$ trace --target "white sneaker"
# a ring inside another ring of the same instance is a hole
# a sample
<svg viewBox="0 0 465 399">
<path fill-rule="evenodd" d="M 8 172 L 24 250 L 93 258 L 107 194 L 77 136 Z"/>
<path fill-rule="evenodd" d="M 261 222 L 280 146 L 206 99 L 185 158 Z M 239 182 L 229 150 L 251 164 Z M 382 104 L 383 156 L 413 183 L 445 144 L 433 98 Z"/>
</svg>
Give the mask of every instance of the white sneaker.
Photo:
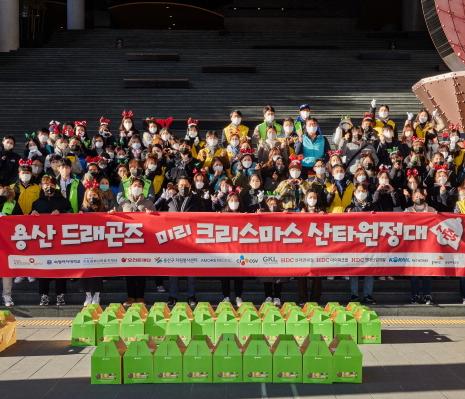
<svg viewBox="0 0 465 399">
<path fill-rule="evenodd" d="M 346 280 L 350 280 L 350 277 L 346 276 L 344 276 L 343 279 Z"/>
<path fill-rule="evenodd" d="M 27 278 L 29 283 L 32 283 L 36 281 L 36 279 L 37 278 L 29 277 Z"/>
<path fill-rule="evenodd" d="M 90 293 L 86 293 L 86 298 L 84 302 L 83 306 L 87 306 L 91 304 L 92 302 L 92 295 Z"/>
<path fill-rule="evenodd" d="M 327 280 L 333 280 L 336 278 L 333 276 L 329 276 L 328 275 Z"/>
<path fill-rule="evenodd" d="M 98 305 L 100 304 L 100 293 L 98 292 L 96 292 L 92 298 L 92 302 L 91 303 L 95 305 L 95 304 Z"/>
<path fill-rule="evenodd" d="M 14 279 L 14 283 L 16 284 L 20 283 L 25 280 L 25 277 L 17 277 Z"/>
<path fill-rule="evenodd" d="M 9 295 L 4 295 L 3 298 L 4 303 L 5 307 L 9 308 L 10 307 L 14 306 L 14 303 L 11 296 Z"/>
<path fill-rule="evenodd" d="M 226 296 L 228 297 L 224 297 L 222 301 L 222 302 L 226 302 L 230 303 L 230 297 Z"/>
<path fill-rule="evenodd" d="M 383 281 L 387 280 L 386 279 L 386 277 L 385 276 L 381 276 L 377 278 L 380 280 Z"/>
<path fill-rule="evenodd" d="M 265 300 L 265 302 L 273 302 L 273 299 L 271 297 L 267 297 Z"/>
<path fill-rule="evenodd" d="M 162 285 L 160 285 L 156 287 L 157 294 L 158 293 L 166 293 L 166 290 L 164 286 Z"/>
<path fill-rule="evenodd" d="M 465 297 L 463 300 L 463 305 L 465 305 Z"/>
<path fill-rule="evenodd" d="M 273 304 L 278 307 L 282 306 L 281 305 L 281 300 L 278 298 L 274 298 L 273 300 Z"/>
<path fill-rule="evenodd" d="M 236 297 L 236 305 L 237 307 L 242 306 L 240 305 L 244 302 L 243 301 L 241 297 Z"/>
</svg>

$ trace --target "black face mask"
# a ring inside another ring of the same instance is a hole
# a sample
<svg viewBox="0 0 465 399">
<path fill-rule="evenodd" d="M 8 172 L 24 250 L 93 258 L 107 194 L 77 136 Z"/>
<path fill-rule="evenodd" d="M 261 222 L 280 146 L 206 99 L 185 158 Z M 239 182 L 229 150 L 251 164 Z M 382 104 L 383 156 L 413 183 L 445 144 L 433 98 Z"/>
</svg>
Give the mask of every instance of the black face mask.
<svg viewBox="0 0 465 399">
<path fill-rule="evenodd" d="M 71 151 L 75 152 L 79 152 L 80 150 L 80 146 L 70 146 Z"/>
<path fill-rule="evenodd" d="M 92 205 L 99 205 L 100 203 L 100 202 L 99 198 L 93 197 L 89 199 L 89 203 Z"/>
<path fill-rule="evenodd" d="M 46 195 L 49 196 L 53 194 L 54 190 L 52 187 L 48 186 L 49 187 L 45 187 L 43 190 Z"/>
<path fill-rule="evenodd" d="M 188 195 L 190 191 L 190 188 L 186 187 L 181 187 L 180 189 L 179 187 L 179 191 L 178 189 L 180 195 L 184 197 Z"/>
<path fill-rule="evenodd" d="M 370 163 L 368 163 L 367 165 L 366 163 L 365 169 L 368 170 L 373 170 L 374 168 L 374 164 Z"/>
<path fill-rule="evenodd" d="M 95 178 L 97 176 L 99 172 L 97 171 L 92 171 L 88 173 L 90 174 L 90 175 Z"/>
<path fill-rule="evenodd" d="M 420 154 L 423 153 L 424 149 L 423 147 L 414 147 L 413 150 L 416 154 Z"/>
</svg>

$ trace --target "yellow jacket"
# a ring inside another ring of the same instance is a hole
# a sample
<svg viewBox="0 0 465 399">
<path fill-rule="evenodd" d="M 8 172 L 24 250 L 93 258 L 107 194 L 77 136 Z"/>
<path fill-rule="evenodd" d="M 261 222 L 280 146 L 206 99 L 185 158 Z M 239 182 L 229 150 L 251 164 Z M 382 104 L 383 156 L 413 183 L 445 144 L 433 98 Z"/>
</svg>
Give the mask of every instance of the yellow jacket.
<svg viewBox="0 0 465 399">
<path fill-rule="evenodd" d="M 241 139 L 248 136 L 249 129 L 247 126 L 243 125 L 242 124 L 238 126 L 234 125 L 231 123 L 223 129 L 223 133 L 225 138 L 229 145 L 231 135 L 233 134 L 237 134 L 239 135 L 239 139 Z"/>
<path fill-rule="evenodd" d="M 37 184 L 31 184 L 27 187 L 24 187 L 21 183 L 17 183 L 10 186 L 16 193 L 16 199 L 24 215 L 30 214 L 32 210 L 32 204 L 39 198 L 40 194 L 40 186 Z"/>
<path fill-rule="evenodd" d="M 228 155 L 226 149 L 219 147 L 213 154 L 207 146 L 199 151 L 197 159 L 202 162 L 202 166 L 205 168 L 209 168 L 212 162 L 213 158 L 217 157 L 221 159 L 224 165 L 225 170 L 229 165 L 229 160 Z"/>
<path fill-rule="evenodd" d="M 353 184 L 350 181 L 343 193 L 342 199 L 337 189 L 335 193 L 332 201 L 327 210 L 328 213 L 344 213 L 346 209 L 352 202 L 353 195 L 355 188 Z M 332 184 L 331 182 L 327 182 L 326 185 L 327 190 L 330 191 Z"/>
<path fill-rule="evenodd" d="M 381 120 L 380 119 L 376 119 L 374 130 L 376 130 L 379 136 L 381 136 L 383 128 L 387 125 L 391 126 L 393 129 L 395 133 L 396 130 L 396 123 L 391 119 L 390 119 L 385 123 Z"/>
<path fill-rule="evenodd" d="M 460 214 L 465 214 L 465 200 L 461 200 L 456 202 L 456 209 L 459 210 Z"/>
</svg>

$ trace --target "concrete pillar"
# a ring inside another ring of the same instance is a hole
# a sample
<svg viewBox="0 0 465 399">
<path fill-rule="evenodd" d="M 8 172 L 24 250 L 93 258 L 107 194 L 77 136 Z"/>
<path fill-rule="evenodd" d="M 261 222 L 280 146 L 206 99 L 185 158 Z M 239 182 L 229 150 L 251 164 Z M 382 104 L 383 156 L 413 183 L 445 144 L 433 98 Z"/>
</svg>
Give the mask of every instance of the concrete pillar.
<svg viewBox="0 0 465 399">
<path fill-rule="evenodd" d="M 0 0 L 0 52 L 7 52 L 18 49 L 20 45 L 19 14 L 19 0 Z"/>
<path fill-rule="evenodd" d="M 67 0 L 67 30 L 81 30 L 85 29 L 85 0 Z"/>
</svg>

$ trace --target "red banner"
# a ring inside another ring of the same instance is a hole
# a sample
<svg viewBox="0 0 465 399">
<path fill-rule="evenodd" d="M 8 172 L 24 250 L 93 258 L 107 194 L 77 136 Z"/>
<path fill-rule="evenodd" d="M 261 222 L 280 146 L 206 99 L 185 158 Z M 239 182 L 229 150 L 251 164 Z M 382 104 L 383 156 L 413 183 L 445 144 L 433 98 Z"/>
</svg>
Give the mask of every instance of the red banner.
<svg viewBox="0 0 465 399">
<path fill-rule="evenodd" d="M 464 216 L 452 214 L 410 213 L 357 213 L 320 215 L 300 213 L 227 214 L 213 213 L 92 213 L 31 216 L 9 216 L 0 218 L 0 276 L 62 277 L 123 276 L 129 275 L 156 276 L 332 276 L 369 275 L 465 276 L 465 245 L 463 235 Z"/>
</svg>

